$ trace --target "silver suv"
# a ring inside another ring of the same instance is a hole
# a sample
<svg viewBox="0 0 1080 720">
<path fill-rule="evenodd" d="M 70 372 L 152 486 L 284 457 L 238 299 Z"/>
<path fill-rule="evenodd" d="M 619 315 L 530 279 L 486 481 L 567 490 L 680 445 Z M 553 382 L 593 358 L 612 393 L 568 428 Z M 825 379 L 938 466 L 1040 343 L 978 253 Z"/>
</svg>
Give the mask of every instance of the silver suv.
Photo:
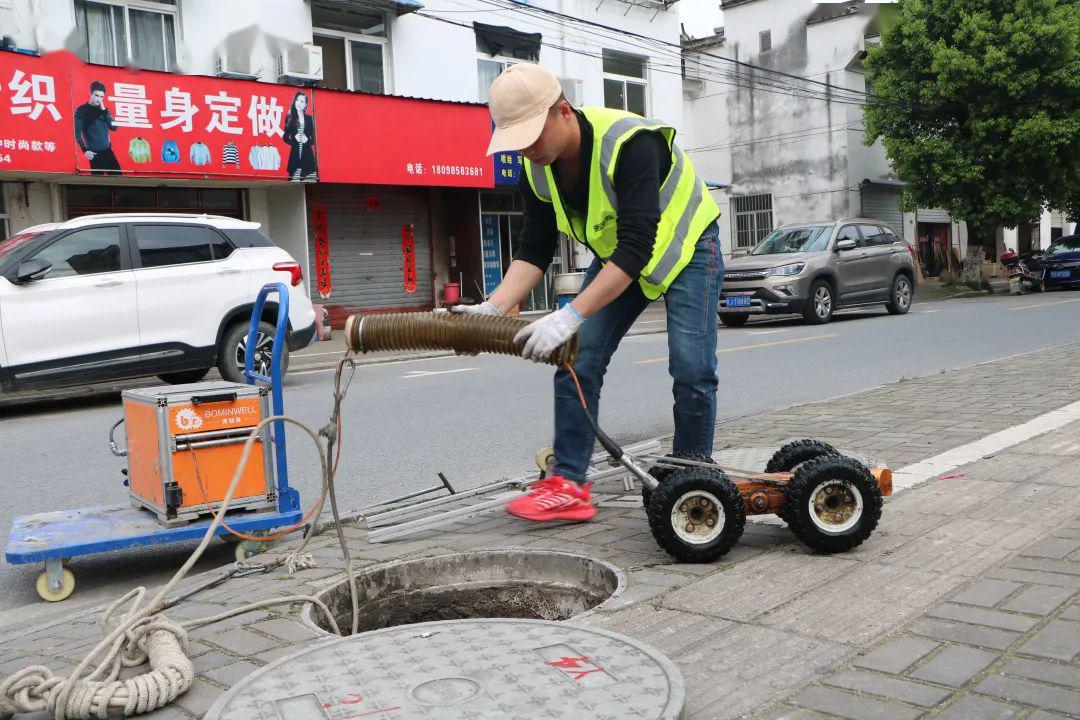
<svg viewBox="0 0 1080 720">
<path fill-rule="evenodd" d="M 828 323 L 836 309 L 884 303 L 890 314 L 904 314 L 909 310 L 914 292 L 916 273 L 913 255 L 909 246 L 887 225 L 866 219 L 844 219 L 833 222 L 789 224 L 776 229 L 745 256 L 730 261 L 726 268 L 719 308 L 719 319 L 727 327 L 743 326 L 752 314 L 802 314 L 807 323 Z"/>
</svg>

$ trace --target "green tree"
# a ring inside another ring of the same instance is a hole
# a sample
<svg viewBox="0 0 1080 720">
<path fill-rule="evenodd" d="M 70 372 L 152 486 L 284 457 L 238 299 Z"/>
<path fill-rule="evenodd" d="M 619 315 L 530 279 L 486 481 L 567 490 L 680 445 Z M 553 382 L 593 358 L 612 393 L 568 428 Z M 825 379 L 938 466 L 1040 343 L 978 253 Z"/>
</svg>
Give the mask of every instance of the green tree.
<svg viewBox="0 0 1080 720">
<path fill-rule="evenodd" d="M 1046 203 L 1080 213 L 1080 0 L 900 0 L 892 22 L 884 24 L 880 45 L 869 50 L 866 65 L 874 96 L 865 110 L 867 144 L 881 138 L 894 169 L 905 182 L 904 208 L 943 207 L 968 226 L 969 247 L 962 279 L 977 280 L 981 246 L 992 244 L 998 227 L 1013 227 L 1038 217 Z"/>
</svg>

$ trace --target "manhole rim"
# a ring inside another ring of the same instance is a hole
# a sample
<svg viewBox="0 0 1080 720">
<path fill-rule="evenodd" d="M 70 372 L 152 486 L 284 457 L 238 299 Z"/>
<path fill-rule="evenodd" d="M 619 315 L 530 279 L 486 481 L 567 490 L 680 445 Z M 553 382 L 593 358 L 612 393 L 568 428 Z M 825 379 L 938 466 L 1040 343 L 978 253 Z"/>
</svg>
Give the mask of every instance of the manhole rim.
<svg viewBox="0 0 1080 720">
<path fill-rule="evenodd" d="M 682 720 L 686 696 L 685 680 L 678 666 L 658 649 L 638 639 L 610 629 L 588 625 L 580 625 L 570 620 L 558 621 L 506 618 L 472 618 L 470 619 L 447 620 L 397 625 L 347 636 L 334 636 L 330 634 L 287 655 L 258 668 L 219 696 L 203 717 L 207 720 L 222 720 L 221 714 L 235 695 L 240 694 L 245 682 L 266 674 L 306 653 L 320 651 L 333 645 L 353 641 L 361 642 L 366 636 L 400 631 L 411 628 L 428 628 L 438 626 L 473 623 L 522 623 L 560 627 L 570 627 L 604 636 L 616 641 L 628 644 L 652 659 L 670 679 L 668 699 L 658 720 Z M 585 617 L 589 612 L 576 616 L 573 620 Z M 574 554 L 555 551 L 557 554 L 570 555 Z"/>
<path fill-rule="evenodd" d="M 394 560 L 388 562 L 372 564 L 353 571 L 356 577 L 376 571 L 386 571 L 406 564 L 432 561 L 450 558 L 458 559 L 464 556 L 499 555 L 515 552 L 539 556 L 551 556 L 585 560 L 602 566 L 614 575 L 616 586 L 612 593 L 603 601 L 593 608 L 562 621 L 536 620 L 540 622 L 568 622 L 590 617 L 627 591 L 628 581 L 626 574 L 618 567 L 609 561 L 576 553 L 553 550 L 530 549 L 518 546 L 463 552 L 452 552 L 436 555 Z M 319 634 L 321 639 L 339 637 L 317 624 L 315 617 L 316 612 L 322 614 L 313 603 L 305 601 L 301 614 L 301 621 L 305 627 Z M 325 595 L 347 582 L 347 572 L 343 572 L 321 579 L 322 588 L 311 595 L 323 601 Z M 407 625 L 403 624 L 375 630 L 364 631 L 358 634 L 383 631 Z M 510 620 L 514 618 L 488 618 L 493 619 Z"/>
</svg>

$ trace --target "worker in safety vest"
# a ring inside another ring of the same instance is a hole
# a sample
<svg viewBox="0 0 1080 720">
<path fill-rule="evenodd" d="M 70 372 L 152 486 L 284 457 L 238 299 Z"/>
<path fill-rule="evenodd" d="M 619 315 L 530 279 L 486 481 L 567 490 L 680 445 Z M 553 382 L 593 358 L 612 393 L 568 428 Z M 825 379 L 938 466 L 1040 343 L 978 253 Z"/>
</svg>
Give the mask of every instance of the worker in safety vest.
<svg viewBox="0 0 1080 720">
<path fill-rule="evenodd" d="M 523 356 L 541 362 L 578 331 L 580 346 L 574 369 L 591 412 L 595 418 L 606 368 L 622 337 L 650 302 L 664 296 L 674 403 L 674 452 L 686 456 L 712 454 L 716 407 L 716 357 L 717 307 L 723 272 L 716 220 L 720 212 L 685 153 L 674 144 L 675 130 L 665 123 L 617 110 L 585 107 L 576 110 L 566 101 L 556 78 L 538 65 L 523 63 L 509 66 L 490 86 L 490 111 L 496 127 L 487 154 L 519 150 L 526 160 L 518 187 L 524 202 L 524 228 L 516 253 L 500 285 L 482 305 L 455 307 L 458 312 L 501 315 L 518 305 L 545 276 L 561 232 L 586 245 L 595 256 L 577 297 L 569 304 L 527 325 L 514 340 L 524 343 Z M 596 515 L 586 474 L 596 440 L 583 411 L 572 376 L 562 367 L 555 374 L 554 474 L 535 484 L 531 492 L 508 503 L 507 510 L 518 517 L 538 521 L 588 521 Z"/>
</svg>

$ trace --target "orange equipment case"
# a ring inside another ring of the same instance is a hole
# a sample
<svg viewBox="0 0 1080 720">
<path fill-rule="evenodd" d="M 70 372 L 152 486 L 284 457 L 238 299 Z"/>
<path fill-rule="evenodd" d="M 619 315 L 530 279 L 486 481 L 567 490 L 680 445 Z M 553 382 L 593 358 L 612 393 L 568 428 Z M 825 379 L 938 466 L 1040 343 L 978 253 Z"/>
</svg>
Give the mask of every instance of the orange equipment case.
<svg viewBox="0 0 1080 720">
<path fill-rule="evenodd" d="M 155 513 L 160 523 L 167 526 L 180 525 L 215 511 L 226 493 L 240 460 L 244 445 L 252 429 L 269 415 L 269 388 L 219 381 L 128 390 L 122 393 L 126 430 L 130 492 L 133 505 L 146 508 Z M 265 426 L 252 447 L 248 462 L 229 506 L 229 511 L 275 510 L 277 497 L 270 451 L 270 427 Z"/>
</svg>

